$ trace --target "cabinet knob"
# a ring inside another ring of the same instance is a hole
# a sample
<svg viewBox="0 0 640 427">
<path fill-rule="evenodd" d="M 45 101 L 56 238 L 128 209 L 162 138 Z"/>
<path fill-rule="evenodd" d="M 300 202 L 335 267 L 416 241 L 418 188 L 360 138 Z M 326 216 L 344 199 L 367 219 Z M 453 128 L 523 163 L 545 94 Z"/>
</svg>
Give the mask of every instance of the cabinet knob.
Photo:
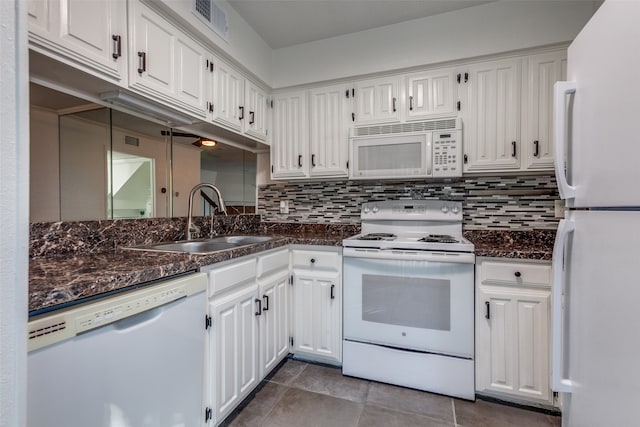
<svg viewBox="0 0 640 427">
<path fill-rule="evenodd" d="M 315 258 L 311 258 L 310 260 L 311 264 L 313 264 L 317 261 L 316 260 Z"/>
<path fill-rule="evenodd" d="M 515 277 L 519 278 L 520 276 L 521 278 L 521 272 L 517 271 L 514 273 Z"/>
</svg>

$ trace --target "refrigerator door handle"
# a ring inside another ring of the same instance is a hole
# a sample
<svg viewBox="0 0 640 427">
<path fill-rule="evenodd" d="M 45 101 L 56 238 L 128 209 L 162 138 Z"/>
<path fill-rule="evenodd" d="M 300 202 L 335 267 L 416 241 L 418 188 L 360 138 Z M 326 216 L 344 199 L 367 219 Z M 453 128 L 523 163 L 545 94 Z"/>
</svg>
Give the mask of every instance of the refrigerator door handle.
<svg viewBox="0 0 640 427">
<path fill-rule="evenodd" d="M 554 88 L 554 112 L 555 116 L 554 131 L 554 146 L 555 152 L 554 161 L 555 173 L 559 192 L 561 199 L 568 199 L 575 198 L 576 188 L 568 184 L 565 168 L 565 149 L 566 143 L 565 136 L 567 124 L 565 109 L 565 99 L 566 95 L 575 93 L 577 85 L 575 81 L 560 81 L 555 83 Z"/>
<path fill-rule="evenodd" d="M 573 221 L 562 219 L 559 224 L 553 250 L 552 265 L 552 362 L 551 387 L 553 391 L 571 393 L 573 384 L 570 379 L 563 378 L 564 354 L 563 328 L 565 315 L 565 310 L 563 310 L 563 301 L 564 257 L 564 252 L 569 234 L 574 231 L 575 225 Z"/>
</svg>

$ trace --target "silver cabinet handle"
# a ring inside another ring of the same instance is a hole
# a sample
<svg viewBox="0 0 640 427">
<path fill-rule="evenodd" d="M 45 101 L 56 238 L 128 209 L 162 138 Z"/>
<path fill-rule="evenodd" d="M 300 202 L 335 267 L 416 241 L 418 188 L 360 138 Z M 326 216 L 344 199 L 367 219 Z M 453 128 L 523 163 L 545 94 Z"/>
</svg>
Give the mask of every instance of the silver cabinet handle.
<svg viewBox="0 0 640 427">
<path fill-rule="evenodd" d="M 138 52 L 139 62 L 138 73 L 141 74 L 146 71 L 146 54 L 147 53 L 139 51 L 141 52 Z"/>
<path fill-rule="evenodd" d="M 113 59 L 117 60 L 121 55 L 121 36 L 119 35 L 112 35 L 112 39 L 114 43 L 114 52 L 112 55 Z"/>
</svg>

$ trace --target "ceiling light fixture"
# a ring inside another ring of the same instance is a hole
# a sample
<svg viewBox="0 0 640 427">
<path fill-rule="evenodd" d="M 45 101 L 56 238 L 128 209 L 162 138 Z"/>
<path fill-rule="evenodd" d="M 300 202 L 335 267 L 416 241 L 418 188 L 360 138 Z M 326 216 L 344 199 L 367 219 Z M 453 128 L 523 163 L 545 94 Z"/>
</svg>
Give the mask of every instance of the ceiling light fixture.
<svg viewBox="0 0 640 427">
<path fill-rule="evenodd" d="M 191 144 L 200 147 L 214 148 L 218 143 L 214 140 L 207 138 L 199 138 L 198 140 Z"/>
<path fill-rule="evenodd" d="M 210 138 L 199 137 L 198 135 L 187 133 L 172 131 L 174 132 L 162 130 L 160 135 L 166 136 L 194 138 L 199 138 L 191 144 L 197 147 L 214 148 L 218 143 L 214 140 Z"/>
</svg>

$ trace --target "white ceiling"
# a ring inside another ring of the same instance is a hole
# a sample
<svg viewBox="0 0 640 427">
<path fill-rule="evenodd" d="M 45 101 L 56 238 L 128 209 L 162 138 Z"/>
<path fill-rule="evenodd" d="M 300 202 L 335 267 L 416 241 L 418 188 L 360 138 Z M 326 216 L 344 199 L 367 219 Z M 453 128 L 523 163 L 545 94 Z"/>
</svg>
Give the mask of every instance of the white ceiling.
<svg viewBox="0 0 640 427">
<path fill-rule="evenodd" d="M 439 14 L 491 2 L 496 0 L 228 0 L 229 3 L 242 17 L 263 39 L 271 48 L 275 49 L 318 40 Z"/>
</svg>

